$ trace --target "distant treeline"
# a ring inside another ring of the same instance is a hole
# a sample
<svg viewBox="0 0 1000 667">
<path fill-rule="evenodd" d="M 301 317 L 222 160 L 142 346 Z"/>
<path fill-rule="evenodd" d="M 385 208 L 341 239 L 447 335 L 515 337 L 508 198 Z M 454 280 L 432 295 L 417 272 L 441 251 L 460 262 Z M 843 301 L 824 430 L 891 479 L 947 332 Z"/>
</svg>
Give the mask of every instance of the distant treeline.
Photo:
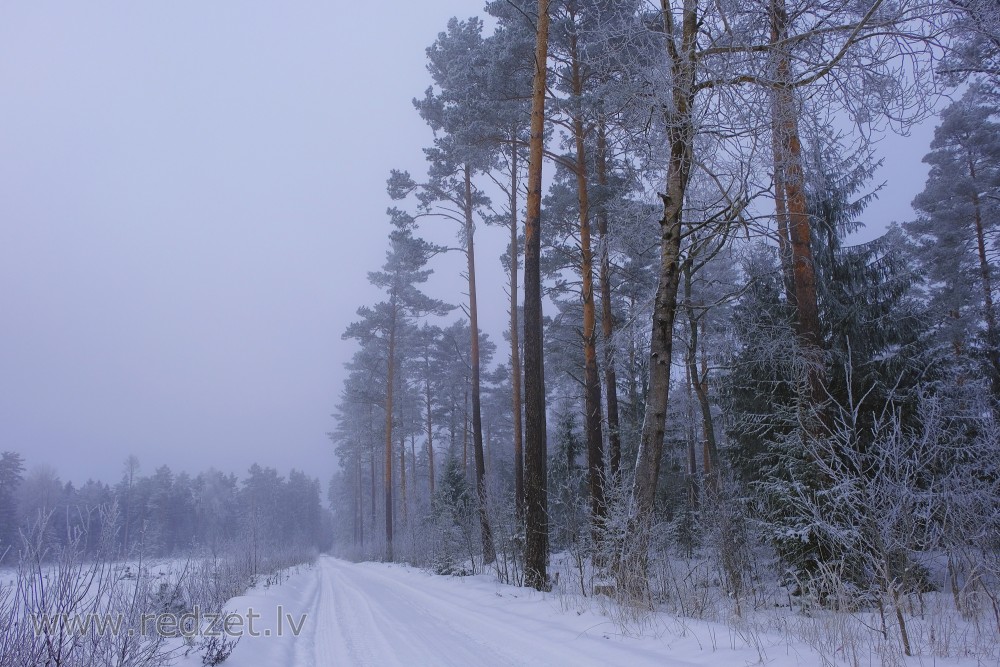
<svg viewBox="0 0 1000 667">
<path fill-rule="evenodd" d="M 326 550 L 330 546 L 331 520 L 329 511 L 322 505 L 319 481 L 293 469 L 285 478 L 274 469 L 253 464 L 243 478 L 211 469 L 192 476 L 185 472 L 175 473 L 165 464 L 149 475 L 141 475 L 138 460 L 131 456 L 125 463 L 121 479 L 114 485 L 92 479 L 80 486 L 61 481 L 53 467 L 42 465 L 26 471 L 23 457 L 14 451 L 0 454 L 0 562 L 15 563 L 25 535 L 43 531 L 44 539 L 55 547 L 79 537 L 88 552 L 111 548 L 125 555 L 140 552 L 149 555 L 164 556 L 196 552 L 217 553 L 241 542 L 251 549 L 293 548 Z"/>
</svg>

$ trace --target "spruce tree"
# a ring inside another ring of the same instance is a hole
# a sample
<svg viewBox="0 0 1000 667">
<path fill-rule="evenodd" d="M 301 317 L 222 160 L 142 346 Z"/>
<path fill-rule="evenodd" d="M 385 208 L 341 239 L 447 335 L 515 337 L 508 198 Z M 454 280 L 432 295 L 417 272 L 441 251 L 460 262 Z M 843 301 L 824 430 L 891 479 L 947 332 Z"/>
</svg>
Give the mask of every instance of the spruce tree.
<svg viewBox="0 0 1000 667">
<path fill-rule="evenodd" d="M 807 204 L 812 222 L 810 243 L 817 268 L 817 301 L 822 323 L 820 344 L 825 351 L 820 419 L 812 429 L 801 429 L 799 404 L 802 387 L 802 356 L 796 353 L 795 310 L 786 298 L 785 274 L 773 249 L 763 247 L 752 253 L 746 270 L 752 282 L 736 307 L 736 334 L 739 346 L 726 381 L 728 402 L 733 419 L 729 433 L 733 445 L 731 453 L 737 471 L 757 490 L 773 544 L 798 581 L 807 582 L 834 561 L 844 568 L 842 574 L 859 582 L 865 577 L 856 544 L 851 539 L 850 517 L 834 512 L 837 495 L 823 471 L 849 461 L 864 460 L 873 444 L 873 423 L 888 405 L 896 406 L 912 426 L 917 385 L 928 364 L 921 347 L 921 311 L 911 295 L 912 273 L 907 269 L 904 243 L 898 228 L 864 245 L 844 246 L 844 237 L 861 226 L 860 217 L 873 195 L 864 191 L 874 167 L 865 153 L 847 153 L 834 135 L 823 131 L 814 133 L 806 151 Z M 844 410 L 857 417 L 851 425 L 850 451 L 831 445 L 844 425 Z M 856 483 L 866 484 L 867 467 L 850 467 Z"/>
</svg>

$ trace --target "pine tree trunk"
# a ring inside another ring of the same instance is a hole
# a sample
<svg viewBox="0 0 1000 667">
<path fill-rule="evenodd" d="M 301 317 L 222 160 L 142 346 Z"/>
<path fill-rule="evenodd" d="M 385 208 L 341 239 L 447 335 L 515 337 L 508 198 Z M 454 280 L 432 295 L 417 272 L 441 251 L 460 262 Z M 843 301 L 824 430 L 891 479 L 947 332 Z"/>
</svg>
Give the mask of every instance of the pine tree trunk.
<svg viewBox="0 0 1000 667">
<path fill-rule="evenodd" d="M 518 317 L 518 211 L 517 144 L 516 140 L 511 142 L 511 196 L 510 209 L 511 213 L 510 228 L 511 233 L 510 252 L 510 322 L 513 431 L 515 495 L 515 512 L 519 523 L 524 517 L 524 472 L 520 349 Z"/>
<path fill-rule="evenodd" d="M 629 336 L 626 360 L 626 374 L 627 380 L 626 389 L 627 401 L 629 408 L 629 418 L 633 427 L 638 426 L 643 412 L 643 406 L 645 399 L 645 387 L 640 387 L 640 378 L 643 374 L 640 368 L 638 343 L 634 334 Z M 629 313 L 635 313 L 637 308 L 635 294 L 630 294 L 629 299 Z"/>
<path fill-rule="evenodd" d="M 613 338 L 614 324 L 612 305 L 610 251 L 607 208 L 603 200 L 597 212 L 600 253 L 599 278 L 602 306 L 602 314 L 601 321 L 604 358 L 604 375 L 607 409 L 609 472 L 609 479 L 615 479 L 619 472 L 621 461 L 620 423 Z M 598 129 L 596 162 L 598 183 L 604 191 L 607 186 L 607 153 L 606 130 L 602 119 Z"/>
<path fill-rule="evenodd" d="M 449 457 L 453 458 L 457 456 L 456 416 L 457 406 L 453 400 L 449 413 Z M 465 472 L 463 467 L 463 469 L 463 475 Z M 464 429 L 464 422 L 463 424 L 463 431 Z"/>
<path fill-rule="evenodd" d="M 687 454 L 687 465 L 688 503 L 691 508 L 697 507 L 699 500 L 699 492 L 696 447 L 697 432 L 694 415 L 694 378 L 691 373 L 691 363 L 685 363 L 685 388 L 687 392 L 687 430 L 686 436 Z M 689 360 L 691 356 L 690 350 L 687 351 L 685 362 Z"/>
<path fill-rule="evenodd" d="M 406 470 L 405 461 L 405 455 L 406 451 L 405 444 L 405 436 L 400 433 L 399 460 L 400 494 L 399 500 L 401 511 L 401 524 L 405 527 L 408 518 Z"/>
<path fill-rule="evenodd" d="M 717 481 L 720 474 L 720 459 L 714 424 L 708 392 L 708 359 L 706 347 L 702 338 L 700 358 L 701 365 L 700 372 L 696 385 L 696 392 L 701 406 L 704 435 L 704 445 L 703 443 L 705 473 L 711 482 L 711 488 L 717 488 Z"/>
<path fill-rule="evenodd" d="M 411 434 L 410 439 L 410 456 L 411 484 L 411 497 L 415 499 L 417 492 L 417 466 L 415 448 L 415 434 Z"/>
<path fill-rule="evenodd" d="M 429 494 L 431 502 L 433 501 L 435 486 L 434 453 L 433 442 L 432 407 L 430 381 L 429 376 L 425 382 L 426 423 L 427 431 L 428 474 Z"/>
<path fill-rule="evenodd" d="M 376 470 L 376 459 L 375 448 L 373 447 L 370 458 L 371 476 L 371 495 L 370 499 L 371 503 L 371 526 L 373 538 L 373 541 L 376 527 L 377 505 Z"/>
<path fill-rule="evenodd" d="M 816 349 L 821 341 L 818 307 L 815 266 L 812 250 L 809 218 L 801 160 L 801 149 L 794 106 L 782 106 L 791 117 L 785 124 L 784 131 L 787 142 L 785 146 L 787 180 L 786 184 L 795 298 L 798 315 L 798 331 L 803 346 Z"/>
<path fill-rule="evenodd" d="M 978 191 L 974 189 L 972 195 L 972 200 L 977 242 L 977 247 L 984 301 L 984 311 L 987 330 L 987 358 L 990 363 L 991 371 L 991 388 L 995 397 L 1000 397 L 1000 334 L 998 330 L 994 306 L 992 290 L 991 270 L 986 252 L 986 245 L 980 197 Z M 974 163 L 970 161 L 969 166 L 972 182 L 977 184 L 977 174 Z"/>
<path fill-rule="evenodd" d="M 777 171 L 783 172 L 789 232 L 791 265 L 799 344 L 806 366 L 804 407 L 813 412 L 822 401 L 823 387 L 823 361 L 821 347 L 822 339 L 819 316 L 815 263 L 813 255 L 798 123 L 798 113 L 794 92 L 790 86 L 791 76 L 790 56 L 779 49 L 776 54 L 775 78 L 779 82 L 774 91 L 773 126 L 777 136 L 775 142 Z M 783 0 L 772 0 L 772 34 L 779 40 L 787 39 L 789 18 Z M 806 417 L 807 425 L 813 417 Z"/>
<path fill-rule="evenodd" d="M 476 484 L 480 521 L 484 563 L 489 564 L 496 560 L 488 514 L 481 405 L 479 337 L 474 246 L 474 224 L 472 210 L 471 168 L 467 163 L 464 168 L 465 194 L 465 227 L 471 339 L 471 365 L 472 423 Z"/>
<path fill-rule="evenodd" d="M 600 524 L 605 513 L 604 492 L 604 473 L 601 390 L 596 348 L 596 313 L 593 283 L 593 259 L 591 241 L 588 177 L 586 155 L 584 122 L 581 109 L 577 109 L 572 119 L 576 152 L 575 172 L 577 184 L 579 209 L 581 294 L 583 319 L 582 330 L 584 361 L 585 422 L 588 462 L 588 478 L 591 501 L 591 515 L 595 528 Z M 577 100 L 582 100 L 582 80 L 577 49 L 577 38 L 575 34 L 570 36 L 572 81 L 573 93 Z M 575 20 L 571 10 L 570 20 Z"/>
<path fill-rule="evenodd" d="M 361 503 L 362 497 L 361 495 L 363 491 L 361 487 L 361 456 L 360 453 L 355 461 L 354 476 L 354 548 L 358 548 L 358 537 L 361 527 Z"/>
<path fill-rule="evenodd" d="M 463 477 L 467 480 L 469 479 L 468 458 L 468 443 L 470 430 L 469 415 L 469 392 L 467 388 L 464 397 L 464 402 L 462 424 L 462 471 Z"/>
<path fill-rule="evenodd" d="M 362 457 L 359 451 L 356 461 L 356 484 L 357 512 L 356 516 L 357 524 L 357 535 L 359 550 L 363 555 L 364 549 L 364 519 L 363 515 L 364 497 L 362 466 Z"/>
<path fill-rule="evenodd" d="M 549 0 L 539 0 L 530 130 L 527 209 L 525 226 L 524 303 L 525 328 L 524 338 L 525 448 L 525 511 L 526 533 L 524 566 L 526 584 L 539 590 L 548 589 L 547 563 L 549 551 L 546 470 L 546 436 L 540 249 L 543 145 L 549 23 Z"/>
<path fill-rule="evenodd" d="M 393 511 L 392 476 L 393 457 L 392 436 L 393 398 L 395 365 L 396 307 L 393 306 L 389 333 L 387 383 L 385 411 L 385 458 L 384 481 L 386 545 L 386 561 L 393 562 Z"/>
<path fill-rule="evenodd" d="M 706 481 L 706 490 L 715 490 L 717 486 L 715 482 L 719 465 L 719 458 L 714 429 L 714 425 L 708 393 L 707 370 L 707 359 L 702 348 L 701 367 L 700 371 L 698 364 L 698 350 L 700 341 L 699 330 L 701 326 L 701 318 L 696 316 L 692 300 L 692 278 L 690 266 L 685 269 L 685 301 L 690 335 L 686 362 L 689 381 L 697 399 L 701 415 L 702 429 L 703 468 Z"/>
</svg>

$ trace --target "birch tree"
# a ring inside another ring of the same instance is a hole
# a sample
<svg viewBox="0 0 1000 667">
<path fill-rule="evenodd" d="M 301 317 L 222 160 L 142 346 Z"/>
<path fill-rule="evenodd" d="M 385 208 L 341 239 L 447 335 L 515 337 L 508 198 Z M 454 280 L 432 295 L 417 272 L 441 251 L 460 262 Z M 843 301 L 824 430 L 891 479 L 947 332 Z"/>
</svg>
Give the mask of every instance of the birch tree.
<svg viewBox="0 0 1000 667">
<path fill-rule="evenodd" d="M 949 0 L 943 9 L 953 8 L 952 22 L 949 26 L 950 39 L 949 50 L 940 69 L 945 75 L 957 81 L 980 75 L 990 79 L 994 85 L 1000 83 L 1000 9 L 993 0 Z"/>
<path fill-rule="evenodd" d="M 741 137 L 773 131 L 776 162 L 781 168 L 798 337 L 808 371 L 806 405 L 815 405 L 821 398 L 821 336 L 809 213 L 806 201 L 799 128 L 800 104 L 807 89 L 812 102 L 845 112 L 851 120 L 863 126 L 878 125 L 882 118 L 906 118 L 923 110 L 923 93 L 933 56 L 934 6 L 920 0 L 886 3 L 881 0 L 859 6 L 803 0 L 792 3 L 776 0 L 763 7 L 743 8 L 727 3 L 703 4 L 695 0 L 685 0 L 675 7 L 664 1 L 661 8 L 669 87 L 665 126 L 669 151 L 662 223 L 660 282 L 654 308 L 650 361 L 650 388 L 637 467 L 635 491 L 640 514 L 651 513 L 658 476 L 670 375 L 671 332 L 677 306 L 684 199 L 694 165 L 701 160 L 695 152 L 695 138 L 699 130 L 698 103 L 716 113 L 729 110 L 729 136 Z"/>
</svg>

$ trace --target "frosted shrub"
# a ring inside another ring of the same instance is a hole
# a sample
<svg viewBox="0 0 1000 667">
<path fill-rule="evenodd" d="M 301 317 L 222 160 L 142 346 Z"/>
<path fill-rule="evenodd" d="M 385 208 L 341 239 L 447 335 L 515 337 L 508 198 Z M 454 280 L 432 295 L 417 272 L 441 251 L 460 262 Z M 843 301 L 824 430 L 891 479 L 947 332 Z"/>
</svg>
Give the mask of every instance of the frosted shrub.
<svg viewBox="0 0 1000 667">
<path fill-rule="evenodd" d="M 629 616 L 637 618 L 653 609 L 646 569 L 652 538 L 653 526 L 636 525 L 634 501 L 629 481 L 622 475 L 605 484 L 605 495 L 608 512 L 601 528 L 597 556 L 602 566 L 598 575 L 599 583 L 608 591 L 624 610 L 629 610 Z M 613 584 L 613 591 L 609 588 L 607 584 Z"/>
<path fill-rule="evenodd" d="M 205 637 L 201 644 L 200 649 L 202 657 L 202 664 L 210 667 L 214 667 L 223 663 L 229 658 L 239 641 L 240 637 L 234 638 L 224 634 Z"/>
<path fill-rule="evenodd" d="M 493 566 L 498 579 L 503 583 L 521 586 L 524 580 L 523 566 L 524 532 L 523 523 L 517 516 L 512 489 L 505 488 L 491 480 L 487 492 L 487 507 L 490 524 L 493 530 L 494 547 L 496 552 L 496 559 Z"/>
<path fill-rule="evenodd" d="M 74 533 L 61 542 L 52 539 L 45 526 L 50 525 L 49 516 L 43 516 L 23 535 L 16 580 L 0 583 L 0 667 L 22 667 L 29 665 L 155 667 L 169 663 L 179 652 L 193 648 L 193 643 L 162 635 L 149 620 L 150 616 L 168 612 L 176 617 L 193 611 L 218 612 L 229 598 L 240 595 L 260 577 L 279 583 L 281 569 L 316 558 L 314 552 L 258 548 L 253 558 L 235 544 L 226 557 L 220 549 L 214 558 L 188 560 L 180 569 L 153 568 L 139 548 L 126 560 L 116 558 L 116 506 L 95 510 L 99 517 L 83 514 Z M 219 664 L 230 653 L 235 642 L 228 641 L 202 644 L 204 664 Z M 94 550 L 86 532 L 94 517 L 103 528 L 100 536 L 91 536 L 99 544 Z"/>
<path fill-rule="evenodd" d="M 134 577 L 124 577 L 122 568 L 109 558 L 114 535 L 110 530 L 100 536 L 100 546 L 95 555 L 85 554 L 86 528 L 90 525 L 89 516 L 81 516 L 80 527 L 62 544 L 51 542 L 46 529 L 50 516 L 40 516 L 31 530 L 24 534 L 16 581 L 0 592 L 0 626 L 5 628 L 0 646 L 0 667 L 47 664 L 73 667 L 98 664 L 114 664 L 123 667 L 151 667 L 165 664 L 174 653 L 174 648 L 156 633 L 143 631 L 141 618 L 152 595 L 149 576 L 140 556 Z M 102 526 L 113 526 L 116 508 L 102 510 Z M 118 625 L 113 631 L 101 631 L 96 619 L 108 619 Z M 66 619 L 89 621 L 86 626 L 72 625 Z"/>
<path fill-rule="evenodd" d="M 903 655 L 923 653 L 933 632 L 927 630 L 925 594 L 950 586 L 956 609 L 976 624 L 981 624 L 985 605 L 991 612 L 992 626 L 981 638 L 1000 634 L 1000 614 L 996 607 L 996 536 L 1000 530 L 1000 435 L 987 405 L 962 389 L 944 387 L 918 396 L 920 426 L 907 428 L 894 405 L 889 404 L 861 439 L 857 406 L 837 406 L 826 437 L 810 439 L 807 452 L 825 483 L 822 494 L 792 487 L 789 499 L 811 533 L 830 536 L 829 543 L 837 545 L 798 588 L 813 593 L 815 601 L 835 611 L 875 615 L 874 627 L 884 640 L 893 635 Z M 948 584 L 930 569 L 936 553 L 946 556 Z M 924 626 L 918 635 L 915 626 Z"/>
</svg>

